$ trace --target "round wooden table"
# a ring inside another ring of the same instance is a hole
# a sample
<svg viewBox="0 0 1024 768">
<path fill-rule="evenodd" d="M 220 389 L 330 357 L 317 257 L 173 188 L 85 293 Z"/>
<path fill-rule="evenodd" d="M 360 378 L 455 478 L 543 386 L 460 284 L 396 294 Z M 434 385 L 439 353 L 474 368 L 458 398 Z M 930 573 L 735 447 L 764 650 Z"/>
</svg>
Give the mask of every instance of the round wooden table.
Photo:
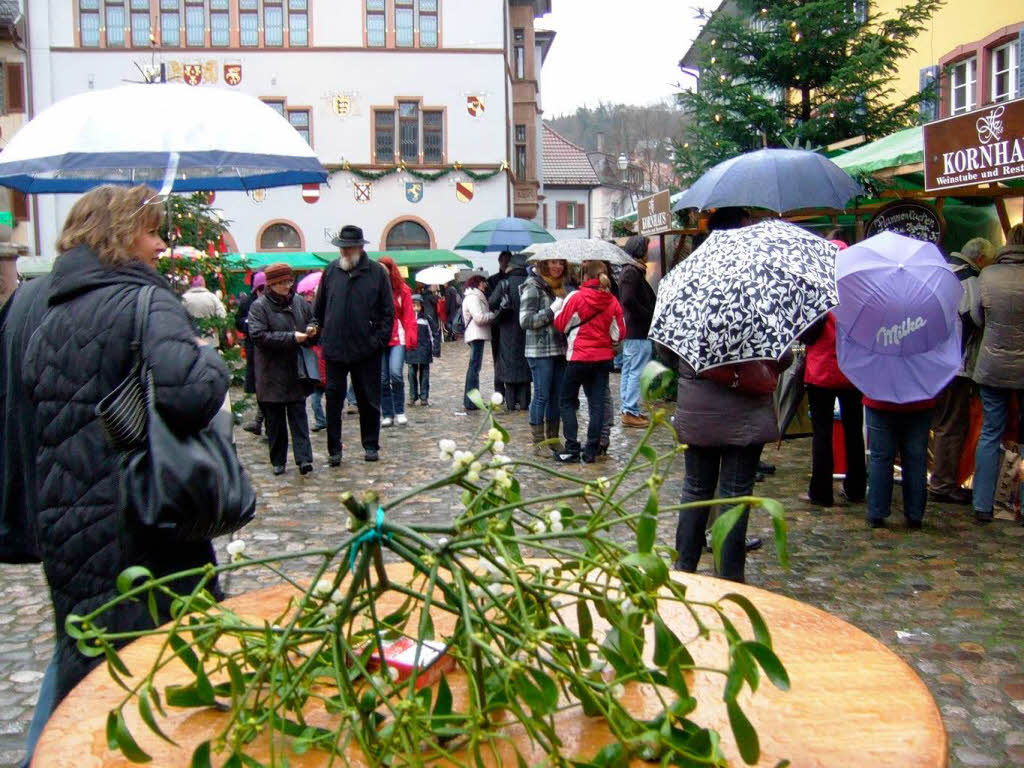
<svg viewBox="0 0 1024 768">
<path fill-rule="evenodd" d="M 709 602 L 729 592 L 743 593 L 757 606 L 772 633 L 775 649 L 791 678 L 791 690 L 783 693 L 764 680 L 755 695 L 744 694 L 743 706 L 761 740 L 761 766 L 770 767 L 787 758 L 795 768 L 942 768 L 947 765 L 947 737 L 934 699 L 913 670 L 881 643 L 855 627 L 823 611 L 764 590 L 702 576 L 673 573 L 673 577 L 687 584 L 689 598 Z M 124 693 L 110 678 L 104 665 L 92 672 L 56 709 L 35 750 L 33 767 L 126 768 L 131 765 L 120 753 L 108 751 L 104 732 L 107 712 L 122 700 Z M 176 748 L 152 734 L 138 716 L 135 706 L 124 708 L 129 729 L 159 768 L 187 768 L 194 747 L 213 733 L 226 715 L 212 710 L 168 710 L 169 717 L 161 720 L 162 729 L 181 746 Z M 697 672 L 691 688 L 700 703 L 694 719 L 702 725 L 713 727 L 722 735 L 722 746 L 732 765 L 741 766 L 722 700 L 723 677 Z M 573 711 L 558 720 L 558 732 L 567 749 L 578 744 L 580 757 L 590 757 L 613 738 L 602 724 Z M 239 614 L 255 617 L 278 615 L 295 591 L 286 584 L 231 598 L 226 604 Z M 120 653 L 130 670 L 147 669 L 162 638 L 150 637 L 134 642 Z M 717 637 L 688 646 L 698 663 L 723 666 L 725 639 Z M 683 637 L 692 635 L 692 619 L 676 605 L 665 602 L 662 616 Z M 289 763 L 296 768 L 317 768 L 327 763 L 327 754 L 313 750 L 301 756 L 289 753 Z M 629 686 L 622 701 L 634 713 L 649 711 L 642 686 Z M 158 688 L 192 679 L 183 666 L 169 665 L 157 678 Z M 749 623 L 739 607 L 726 603 L 728 614 L 744 634 L 750 635 Z M 409 581 L 410 571 L 406 563 L 388 566 L 389 575 L 398 581 Z M 400 605 L 401 597 L 389 592 L 378 602 L 378 610 Z M 434 622 L 440 637 L 451 627 L 440 612 Z M 267 759 L 256 742 L 252 754 L 258 759 Z M 458 699 L 458 675 L 452 675 L 452 687 Z M 532 750 L 525 740 L 519 748 L 526 754 Z M 534 748 L 532 756 L 537 761 L 544 755 Z"/>
</svg>

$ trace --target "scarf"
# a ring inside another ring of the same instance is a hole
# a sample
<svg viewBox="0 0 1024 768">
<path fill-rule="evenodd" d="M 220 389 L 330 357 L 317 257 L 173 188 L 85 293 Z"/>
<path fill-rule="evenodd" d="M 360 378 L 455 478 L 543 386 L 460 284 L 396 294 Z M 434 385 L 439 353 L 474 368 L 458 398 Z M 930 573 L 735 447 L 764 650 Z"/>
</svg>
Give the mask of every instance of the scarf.
<svg viewBox="0 0 1024 768">
<path fill-rule="evenodd" d="M 559 278 L 552 278 L 538 272 L 538 274 L 556 297 L 563 298 L 566 296 L 566 291 L 563 286 L 564 280 L 564 276 Z"/>
</svg>

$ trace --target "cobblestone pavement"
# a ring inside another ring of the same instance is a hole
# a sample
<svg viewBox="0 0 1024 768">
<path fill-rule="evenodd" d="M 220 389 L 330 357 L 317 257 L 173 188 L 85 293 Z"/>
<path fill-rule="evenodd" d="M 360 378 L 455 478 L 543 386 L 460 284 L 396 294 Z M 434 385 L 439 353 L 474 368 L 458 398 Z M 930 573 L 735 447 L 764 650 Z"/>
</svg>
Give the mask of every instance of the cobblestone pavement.
<svg viewBox="0 0 1024 768">
<path fill-rule="evenodd" d="M 1000 520 L 984 528 L 972 524 L 967 507 L 929 505 L 923 531 L 907 532 L 895 511 L 890 529 L 870 530 L 864 526 L 862 504 L 819 510 L 798 502 L 809 473 L 809 440 L 799 440 L 766 449 L 765 459 L 778 464 L 778 473 L 757 487 L 760 494 L 778 498 L 788 507 L 791 569 L 783 572 L 775 558 L 767 516 L 754 515 L 750 532 L 764 537 L 767 545 L 748 559 L 747 581 L 832 612 L 875 636 L 910 663 L 924 679 L 939 704 L 950 739 L 951 766 L 1024 766 L 1024 618 L 1022 614 L 1024 527 Z M 337 499 L 342 490 L 375 487 L 385 498 L 417 485 L 443 469 L 437 458 L 437 438 L 450 437 L 464 444 L 478 425 L 476 417 L 456 414 L 467 357 L 464 344 L 445 345 L 443 359 L 433 366 L 431 407 L 408 407 L 409 425 L 383 430 L 381 462 L 365 464 L 358 443 L 357 417 L 345 416 L 346 457 L 340 469 L 327 469 L 324 433 L 314 434 L 316 472 L 301 478 L 293 464 L 280 479 L 271 475 L 264 442 L 239 430 L 239 451 L 251 470 L 261 496 L 260 516 L 244 533 L 249 553 L 294 552 L 340 535 L 345 530 Z M 1 566 L 0 583 L 0 768 L 17 764 L 41 677 L 51 650 L 53 629 L 45 584 L 38 566 Z M 398 513 L 418 521 L 448 522 L 458 506 L 454 493 L 437 493 Z M 608 462 L 579 468 L 584 475 L 613 475 L 641 433 L 615 425 L 612 435 L 612 456 Z M 525 416 L 517 414 L 503 418 L 514 439 L 507 452 L 516 455 L 529 443 Z M 538 495 L 553 481 L 527 473 L 521 479 L 527 495 Z M 666 484 L 663 498 L 678 499 L 681 477 L 678 469 Z M 227 590 L 235 594 L 259 584 L 253 577 L 236 577 Z M 660 540 L 672 542 L 675 523 L 668 515 L 660 524 Z M 486 362 L 482 378 L 489 395 L 490 365 Z M 903 713 L 892 711 L 882 716 L 898 719 Z"/>
</svg>

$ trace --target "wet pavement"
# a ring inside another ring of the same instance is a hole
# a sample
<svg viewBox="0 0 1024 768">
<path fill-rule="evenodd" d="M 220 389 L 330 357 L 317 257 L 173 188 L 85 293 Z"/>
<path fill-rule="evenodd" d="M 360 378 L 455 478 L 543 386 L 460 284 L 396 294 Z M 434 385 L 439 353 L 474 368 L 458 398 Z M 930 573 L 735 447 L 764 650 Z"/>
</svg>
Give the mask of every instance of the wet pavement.
<svg viewBox="0 0 1024 768">
<path fill-rule="evenodd" d="M 747 582 L 823 608 L 868 632 L 906 660 L 922 677 L 939 704 L 950 739 L 950 766 L 1024 766 L 1024 527 L 1002 520 L 985 527 L 974 526 L 969 507 L 929 504 L 923 531 L 906 531 L 896 503 L 889 529 L 868 530 L 863 521 L 863 504 L 817 509 L 797 500 L 806 487 L 810 464 L 809 439 L 766 448 L 764 457 L 779 469 L 756 488 L 758 494 L 779 499 L 787 507 L 791 568 L 784 572 L 775 557 L 767 515 L 754 515 L 750 533 L 764 537 L 766 547 L 748 557 Z M 344 533 L 346 524 L 337 499 L 341 491 L 375 488 L 385 499 L 437 477 L 448 466 L 437 459 L 437 439 L 452 438 L 464 448 L 480 423 L 476 416 L 460 414 L 462 383 L 467 356 L 464 344 L 444 346 L 443 358 L 431 368 L 431 407 L 408 406 L 409 425 L 383 430 L 381 460 L 375 464 L 363 462 L 356 415 L 346 415 L 344 425 L 345 458 L 340 469 L 326 467 L 325 432 L 314 433 L 315 472 L 302 478 L 293 463 L 283 477 L 272 476 L 264 442 L 238 430 L 239 451 L 252 474 L 261 498 L 258 519 L 243 532 L 248 554 L 261 555 L 321 546 Z M 51 652 L 53 629 L 45 581 L 38 566 L 0 566 L 0 768 L 17 765 L 40 681 Z M 448 522 L 460 506 L 455 491 L 431 492 L 394 514 L 417 522 Z M 584 476 L 614 475 L 643 433 L 615 424 L 609 460 L 577 469 Z M 517 457 L 528 451 L 529 429 L 523 413 L 501 418 L 513 437 L 506 453 Z M 557 480 L 526 470 L 519 476 L 526 496 L 535 496 L 557 487 Z M 232 595 L 268 581 L 264 575 L 235 577 L 226 587 Z M 662 498 L 677 501 L 681 485 L 681 461 L 663 489 Z M 673 542 L 675 521 L 668 514 L 658 525 L 661 542 Z M 486 396 L 490 394 L 491 365 L 486 361 L 482 377 Z M 661 435 L 654 444 L 667 448 L 669 440 Z M 618 375 L 611 377 L 617 403 Z M 891 711 L 884 716 L 899 719 L 903 713 Z"/>
</svg>

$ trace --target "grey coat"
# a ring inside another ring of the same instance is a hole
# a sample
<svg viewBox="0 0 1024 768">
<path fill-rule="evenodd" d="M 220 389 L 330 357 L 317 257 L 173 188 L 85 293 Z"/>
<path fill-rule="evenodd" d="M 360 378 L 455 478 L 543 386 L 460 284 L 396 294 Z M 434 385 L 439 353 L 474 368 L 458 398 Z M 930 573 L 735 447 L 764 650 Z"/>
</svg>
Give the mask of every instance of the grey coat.
<svg viewBox="0 0 1024 768">
<path fill-rule="evenodd" d="M 982 327 L 982 337 L 973 376 L 976 382 L 985 386 L 1013 389 L 1024 389 L 1024 245 L 1007 245 L 1000 251 L 995 263 L 984 269 L 978 279 L 979 289 L 971 311 L 972 319 Z"/>
<path fill-rule="evenodd" d="M 693 370 L 687 363 L 680 361 L 678 365 L 679 370 L 677 407 L 673 422 L 680 441 L 685 444 L 706 447 L 743 446 L 773 442 L 780 436 L 771 395 L 749 395 L 720 385 L 712 381 L 696 377 Z"/>
</svg>

